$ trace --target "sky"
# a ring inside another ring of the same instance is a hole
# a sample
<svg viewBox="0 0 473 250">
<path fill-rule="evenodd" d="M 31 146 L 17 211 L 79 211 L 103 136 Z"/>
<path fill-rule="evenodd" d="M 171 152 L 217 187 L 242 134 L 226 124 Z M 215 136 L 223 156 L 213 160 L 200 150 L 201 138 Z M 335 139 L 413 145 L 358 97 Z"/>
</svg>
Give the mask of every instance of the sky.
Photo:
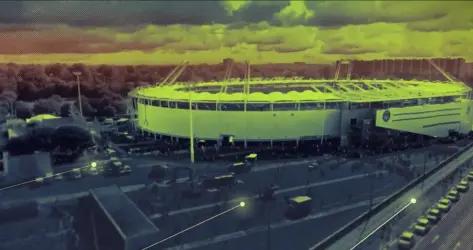
<svg viewBox="0 0 473 250">
<path fill-rule="evenodd" d="M 389 58 L 435 57 L 463 57 L 469 61 L 473 61 L 473 1 L 264 1 L 241 1 L 33 1 L 26 2 L 0 1 L 0 62 L 31 63 L 45 63 L 128 64 L 178 64 L 186 60 L 193 64 L 207 63 L 212 64 L 221 62 L 225 58 L 232 58 L 238 61 L 248 61 L 253 64 L 302 62 L 311 63 L 330 63 L 340 59 L 356 59 L 367 60 Z"/>
</svg>

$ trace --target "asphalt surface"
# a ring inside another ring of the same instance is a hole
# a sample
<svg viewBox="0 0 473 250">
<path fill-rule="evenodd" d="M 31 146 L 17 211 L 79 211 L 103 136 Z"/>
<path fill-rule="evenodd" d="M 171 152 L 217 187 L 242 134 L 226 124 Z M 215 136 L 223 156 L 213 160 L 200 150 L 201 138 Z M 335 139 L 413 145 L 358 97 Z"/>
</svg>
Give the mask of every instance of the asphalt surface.
<svg viewBox="0 0 473 250">
<path fill-rule="evenodd" d="M 409 202 L 412 197 L 417 198 L 417 203 L 408 207 L 405 211 L 401 213 L 385 227 L 373 234 L 355 249 L 383 249 L 388 248 L 397 249 L 396 241 L 398 236 L 414 222 L 419 216 L 423 214 L 426 209 L 430 207 L 444 195 L 449 186 L 443 181 L 449 176 L 455 177 L 457 170 L 463 168 L 469 161 L 473 153 L 473 147 L 468 150 L 428 178 L 424 183 L 420 183 L 379 212 L 371 216 L 369 220 L 361 224 L 326 249 L 349 249 L 387 220 Z M 385 228 L 389 229 L 388 237 L 387 235 Z"/>
<path fill-rule="evenodd" d="M 431 147 L 358 159 L 344 159 L 337 157 L 316 157 L 304 159 L 289 159 L 258 162 L 252 172 L 237 176 L 238 184 L 231 188 L 204 192 L 202 197 L 195 199 L 186 199 L 181 196 L 181 192 L 188 186 L 185 182 L 167 186 L 158 186 L 156 194 L 151 189 L 151 182 L 147 176 L 152 165 L 159 163 L 167 163 L 172 166 L 173 162 L 151 156 L 124 156 L 121 160 L 133 167 L 133 171 L 129 176 L 111 177 L 85 175 L 81 180 L 55 180 L 50 184 L 34 189 L 21 187 L 0 192 L 2 202 L 33 199 L 43 201 L 54 201 L 56 197 L 74 198 L 74 194 L 86 194 L 88 189 L 116 184 L 129 191 L 128 194 L 151 219 L 162 232 L 162 238 L 188 227 L 244 200 L 248 205 L 182 235 L 157 248 L 166 247 L 173 249 L 270 249 L 306 249 L 315 242 L 319 241 L 403 186 L 410 180 L 400 175 L 395 169 L 406 164 L 411 164 L 413 171 L 418 175 L 432 167 L 457 149 L 455 146 L 435 145 Z M 312 213 L 307 217 L 293 221 L 287 219 L 283 216 L 287 206 L 284 198 L 296 195 L 308 195 L 313 198 Z M 229 162 L 218 162 L 214 163 L 199 163 L 192 166 L 198 176 L 224 173 Z M 275 200 L 268 204 L 256 199 L 263 189 L 273 183 L 279 186 Z M 82 166 L 91 160 L 106 160 L 105 156 L 100 154 L 83 159 L 81 162 L 60 167 L 59 171 Z M 315 160 L 321 165 L 314 171 L 308 171 L 307 165 Z"/>
<path fill-rule="evenodd" d="M 266 249 L 269 245 L 273 249 L 306 249 L 313 243 L 322 239 L 369 208 L 396 190 L 406 184 L 408 180 L 388 170 L 386 165 L 397 164 L 397 155 L 384 155 L 377 160 L 367 159 L 341 161 L 324 159 L 321 168 L 325 171 L 323 176 L 317 171 L 311 173 L 307 172 L 307 163 L 297 164 L 281 168 L 264 166 L 262 171 L 256 171 L 238 177 L 244 184 L 238 185 L 232 189 L 207 194 L 197 200 L 187 200 L 179 199 L 179 186 L 173 186 L 171 194 L 166 190 L 157 195 L 171 200 L 162 202 L 173 207 L 159 208 L 153 213 L 148 213 L 164 236 L 171 235 L 236 204 L 240 199 L 245 199 L 249 205 L 242 214 L 236 213 L 227 215 L 193 230 L 160 246 L 175 249 L 240 249 L 244 247 L 248 249 Z M 307 194 L 313 198 L 313 212 L 306 218 L 290 222 L 283 215 L 287 206 L 283 197 Z M 272 204 L 266 204 L 254 198 L 261 188 L 270 184 L 277 184 L 281 188 Z M 418 151 L 418 154 L 412 153 L 411 162 L 419 173 L 423 166 L 423 151 Z M 427 170 L 436 163 L 436 159 L 430 159 L 425 162 Z M 443 157 L 440 148 L 435 148 L 438 161 Z M 142 199 L 136 198 L 137 203 L 147 212 Z M 350 166 L 359 166 L 355 170 Z M 305 234 L 299 232 L 311 232 Z"/>
<path fill-rule="evenodd" d="M 471 250 L 473 247 L 473 211 L 471 208 L 473 201 L 473 191 L 470 186 L 470 190 L 462 195 L 459 201 L 453 204 L 453 206 L 447 214 L 442 217 L 441 221 L 431 229 L 426 236 L 418 238 L 414 249 L 419 250 L 428 250 L 432 249 L 445 250 Z M 473 184 L 469 183 L 471 187 Z"/>
</svg>

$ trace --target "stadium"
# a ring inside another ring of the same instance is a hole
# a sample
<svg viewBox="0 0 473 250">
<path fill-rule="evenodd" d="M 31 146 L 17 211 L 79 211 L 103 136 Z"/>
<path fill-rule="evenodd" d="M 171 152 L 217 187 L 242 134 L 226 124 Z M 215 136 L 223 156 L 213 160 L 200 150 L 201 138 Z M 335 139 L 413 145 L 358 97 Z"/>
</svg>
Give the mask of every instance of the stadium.
<svg viewBox="0 0 473 250">
<path fill-rule="evenodd" d="M 472 129 L 473 105 L 471 88 L 456 80 L 446 82 L 411 80 L 370 80 L 354 79 L 342 80 L 283 78 L 274 79 L 228 80 L 219 82 L 160 84 L 154 86 L 137 88 L 130 93 L 135 126 L 139 131 L 156 136 L 217 141 L 226 140 L 248 143 L 254 142 L 305 141 L 314 141 L 334 140 L 344 146 L 366 140 L 371 137 L 380 137 L 380 133 L 396 137 L 401 133 L 440 138 L 455 134 L 468 134 Z"/>
</svg>

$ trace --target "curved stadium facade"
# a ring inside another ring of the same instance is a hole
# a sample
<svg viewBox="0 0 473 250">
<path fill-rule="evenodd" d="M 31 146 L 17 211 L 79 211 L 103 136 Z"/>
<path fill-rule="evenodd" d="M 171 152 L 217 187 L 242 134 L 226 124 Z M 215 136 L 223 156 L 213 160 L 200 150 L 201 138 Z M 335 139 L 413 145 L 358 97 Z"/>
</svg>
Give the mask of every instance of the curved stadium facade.
<svg viewBox="0 0 473 250">
<path fill-rule="evenodd" d="M 464 134 L 472 130 L 473 105 L 471 89 L 460 82 L 437 82 L 410 80 L 331 80 L 309 79 L 254 79 L 248 82 L 237 80 L 225 82 L 213 82 L 189 84 L 160 85 L 135 89 L 130 94 L 133 103 L 134 113 L 137 117 L 136 124 L 139 129 L 150 133 L 188 139 L 192 133 L 194 138 L 216 141 L 223 136 L 231 136 L 237 141 L 252 141 L 307 140 L 324 138 L 340 138 L 344 144 L 355 126 L 363 129 L 367 126 L 443 138 L 453 131 Z"/>
</svg>

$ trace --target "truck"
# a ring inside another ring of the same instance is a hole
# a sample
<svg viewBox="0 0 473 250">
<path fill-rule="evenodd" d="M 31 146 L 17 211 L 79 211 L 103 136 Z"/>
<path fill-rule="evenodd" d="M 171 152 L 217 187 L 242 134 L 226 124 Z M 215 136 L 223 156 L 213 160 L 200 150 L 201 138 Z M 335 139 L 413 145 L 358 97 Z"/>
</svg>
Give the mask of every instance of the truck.
<svg viewBox="0 0 473 250">
<path fill-rule="evenodd" d="M 297 219 L 302 218 L 306 216 L 311 212 L 312 198 L 308 196 L 297 196 L 290 198 L 287 200 L 288 206 L 286 212 L 286 217 L 290 218 L 291 219 Z"/>
</svg>

